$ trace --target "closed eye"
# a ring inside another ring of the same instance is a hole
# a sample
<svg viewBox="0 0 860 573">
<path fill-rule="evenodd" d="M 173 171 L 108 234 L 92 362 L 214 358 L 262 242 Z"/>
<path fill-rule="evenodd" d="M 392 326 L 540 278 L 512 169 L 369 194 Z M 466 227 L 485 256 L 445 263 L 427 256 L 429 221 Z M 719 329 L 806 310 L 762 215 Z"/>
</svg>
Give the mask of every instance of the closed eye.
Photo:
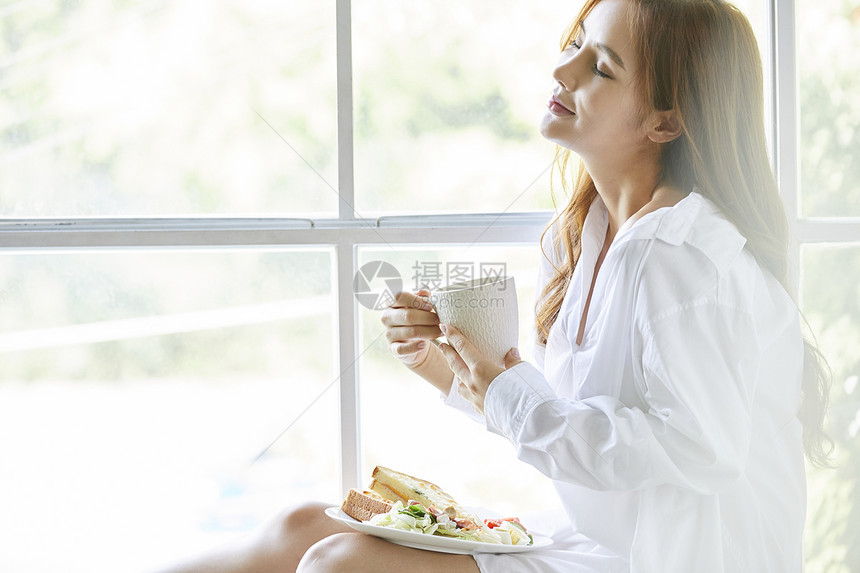
<svg viewBox="0 0 860 573">
<path fill-rule="evenodd" d="M 593 74 L 599 77 L 606 79 L 614 79 L 610 75 L 602 71 L 598 67 L 596 62 L 592 68 Z M 581 42 L 577 37 L 569 42 L 568 48 L 573 48 L 578 51 L 582 48 Z"/>
<path fill-rule="evenodd" d="M 611 76 L 603 72 L 598 68 L 597 64 L 594 64 L 592 70 L 595 75 L 602 78 L 609 79 L 613 79 Z"/>
</svg>

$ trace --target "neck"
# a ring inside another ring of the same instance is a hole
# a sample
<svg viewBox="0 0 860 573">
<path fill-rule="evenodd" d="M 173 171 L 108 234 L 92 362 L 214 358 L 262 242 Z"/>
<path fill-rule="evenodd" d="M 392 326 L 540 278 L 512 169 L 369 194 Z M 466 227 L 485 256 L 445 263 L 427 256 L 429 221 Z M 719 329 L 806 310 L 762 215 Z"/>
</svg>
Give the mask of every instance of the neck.
<svg viewBox="0 0 860 573">
<path fill-rule="evenodd" d="M 607 169 L 594 169 L 589 165 L 585 165 L 593 180 L 598 193 L 606 206 L 609 217 L 609 226 L 607 238 L 611 241 L 625 222 L 651 204 L 658 195 L 662 195 L 666 186 L 660 185 L 659 172 L 659 166 L 655 163 L 645 163 L 641 162 L 625 169 L 620 168 L 617 164 Z"/>
</svg>

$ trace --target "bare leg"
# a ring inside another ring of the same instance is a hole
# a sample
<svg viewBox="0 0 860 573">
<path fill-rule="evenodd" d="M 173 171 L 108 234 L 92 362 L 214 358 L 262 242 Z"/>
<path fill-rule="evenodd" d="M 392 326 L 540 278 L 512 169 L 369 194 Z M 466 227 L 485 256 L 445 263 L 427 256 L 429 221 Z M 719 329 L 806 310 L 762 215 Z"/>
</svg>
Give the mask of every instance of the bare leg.
<svg viewBox="0 0 860 573">
<path fill-rule="evenodd" d="M 237 544 L 224 547 L 212 554 L 206 555 L 183 564 L 160 571 L 160 573 L 268 573 L 294 572 L 306 551 L 313 545 L 326 537 L 351 530 L 347 527 L 325 516 L 324 510 L 332 504 L 309 503 L 286 511 Z"/>
<path fill-rule="evenodd" d="M 363 533 L 352 532 L 331 535 L 312 546 L 305 554 L 299 565 L 297 573 L 375 573 L 393 571 L 407 571 L 411 573 L 434 573 L 441 571 L 448 573 L 481 573 L 474 559 L 469 555 L 453 555 L 403 547 Z"/>
</svg>

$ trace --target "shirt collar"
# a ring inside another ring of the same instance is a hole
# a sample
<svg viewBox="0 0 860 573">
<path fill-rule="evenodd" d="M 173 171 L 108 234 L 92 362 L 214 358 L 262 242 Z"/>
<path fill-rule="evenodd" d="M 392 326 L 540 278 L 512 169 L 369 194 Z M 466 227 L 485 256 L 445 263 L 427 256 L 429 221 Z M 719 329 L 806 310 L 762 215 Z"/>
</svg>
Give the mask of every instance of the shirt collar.
<svg viewBox="0 0 860 573">
<path fill-rule="evenodd" d="M 675 246 L 688 243 L 706 254 L 720 271 L 724 270 L 745 246 L 746 240 L 713 203 L 698 192 L 695 187 L 687 196 L 671 207 L 663 207 L 645 215 L 613 240 L 613 249 L 630 240 L 647 240 L 655 238 Z M 591 205 L 584 227 L 582 240 L 583 256 L 587 258 L 596 258 L 602 246 L 608 222 L 608 211 L 599 194 Z M 716 216 L 711 220 L 713 228 L 708 231 L 696 232 L 696 225 L 702 222 L 702 215 Z"/>
<path fill-rule="evenodd" d="M 615 238 L 613 244 L 629 240 L 657 238 L 668 243 L 679 245 L 685 242 L 691 232 L 697 216 L 701 209 L 705 208 L 717 211 L 715 207 L 695 190 L 672 207 L 663 207 L 645 215 L 634 223 Z M 608 222 L 608 211 L 602 199 L 598 194 L 591 206 L 583 230 L 583 239 L 589 236 L 593 239 L 599 238 L 601 246 Z"/>
<path fill-rule="evenodd" d="M 713 203 L 694 189 L 689 195 L 673 206 L 659 209 L 646 215 L 634 224 L 621 240 L 647 239 L 655 238 L 670 244 L 678 246 L 686 243 L 700 251 L 713 263 L 720 275 L 728 268 L 744 248 L 746 240 L 732 224 Z"/>
<path fill-rule="evenodd" d="M 682 245 L 690 235 L 698 214 L 703 208 L 714 207 L 706 204 L 705 199 L 697 191 L 692 191 L 689 195 L 672 207 L 667 208 L 666 212 L 658 221 L 653 236 L 665 242 L 675 245 Z"/>
</svg>

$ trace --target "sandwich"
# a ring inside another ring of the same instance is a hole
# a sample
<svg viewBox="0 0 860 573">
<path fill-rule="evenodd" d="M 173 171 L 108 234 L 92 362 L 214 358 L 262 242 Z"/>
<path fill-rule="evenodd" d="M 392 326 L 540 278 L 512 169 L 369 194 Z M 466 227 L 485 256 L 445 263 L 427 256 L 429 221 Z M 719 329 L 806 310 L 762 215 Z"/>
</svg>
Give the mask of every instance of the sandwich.
<svg viewBox="0 0 860 573">
<path fill-rule="evenodd" d="M 368 489 L 361 491 L 350 489 L 341 507 L 342 511 L 354 519 L 374 525 L 419 533 L 451 537 L 472 541 L 512 545 L 529 545 L 534 541 L 517 518 L 482 520 L 457 503 L 454 498 L 432 482 L 377 465 L 372 474 L 372 481 Z"/>
<path fill-rule="evenodd" d="M 342 502 L 341 510 L 351 517 L 359 521 L 369 521 L 373 516 L 387 513 L 393 508 L 393 503 L 372 490 L 367 490 L 359 491 L 353 488 L 349 490 L 346 499 Z"/>
<path fill-rule="evenodd" d="M 427 508 L 433 508 L 438 512 L 447 514 L 449 518 L 464 518 L 472 516 L 456 502 L 453 497 L 442 490 L 438 485 L 423 479 L 418 478 L 378 465 L 373 471 L 370 489 L 384 498 L 394 501 L 399 501 L 406 505 L 411 501 L 417 502 Z"/>
<path fill-rule="evenodd" d="M 361 491 L 350 489 L 341 507 L 343 512 L 360 521 L 367 521 L 375 515 L 388 513 L 392 508 L 394 503 L 399 502 L 404 506 L 419 504 L 437 513 L 446 515 L 451 519 L 455 518 L 465 520 L 473 517 L 448 494 L 432 482 L 377 465 L 372 474 L 372 481 L 368 489 Z"/>
</svg>

